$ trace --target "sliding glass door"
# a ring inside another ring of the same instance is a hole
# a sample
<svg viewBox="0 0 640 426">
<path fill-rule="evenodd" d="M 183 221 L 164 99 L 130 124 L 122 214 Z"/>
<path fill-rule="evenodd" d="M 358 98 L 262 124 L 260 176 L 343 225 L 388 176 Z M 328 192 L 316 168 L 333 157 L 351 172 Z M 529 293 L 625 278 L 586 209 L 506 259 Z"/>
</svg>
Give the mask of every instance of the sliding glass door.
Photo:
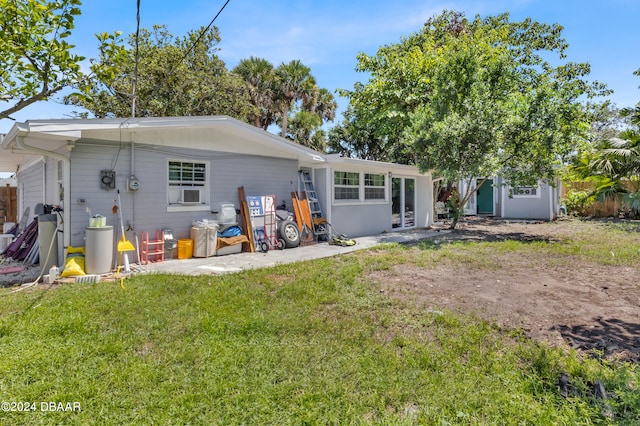
<svg viewBox="0 0 640 426">
<path fill-rule="evenodd" d="M 411 228 L 415 226 L 415 178 L 392 177 L 392 228 Z"/>
</svg>

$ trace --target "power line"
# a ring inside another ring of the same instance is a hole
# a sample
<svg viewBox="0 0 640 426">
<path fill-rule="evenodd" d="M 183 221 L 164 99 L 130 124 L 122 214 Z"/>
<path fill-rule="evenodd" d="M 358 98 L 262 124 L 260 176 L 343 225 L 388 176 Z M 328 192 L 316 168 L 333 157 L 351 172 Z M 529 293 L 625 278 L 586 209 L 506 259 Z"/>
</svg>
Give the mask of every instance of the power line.
<svg viewBox="0 0 640 426">
<path fill-rule="evenodd" d="M 135 45 L 134 68 L 134 72 L 132 84 L 132 97 L 131 118 L 135 117 L 136 92 L 136 88 L 138 72 L 139 50 L 139 42 L 140 20 L 140 0 L 137 0 L 137 12 L 136 19 L 137 23 L 135 37 Z"/>
<path fill-rule="evenodd" d="M 181 58 L 168 72 L 165 77 L 167 79 L 172 76 L 177 68 L 186 58 L 193 50 L 197 44 L 211 27 L 215 21 L 225 8 L 230 1 L 231 0 L 227 0 L 214 17 L 210 22 L 207 27 L 202 30 L 197 38 Z M 153 97 L 157 92 L 160 86 L 156 85 L 153 90 L 150 96 Z"/>
<path fill-rule="evenodd" d="M 202 38 L 209 30 L 217 18 L 222 12 L 230 1 L 231 0 L 227 0 L 223 6 L 222 6 L 218 12 L 210 22 L 207 27 L 202 30 L 199 35 L 197 39 L 193 42 L 189 48 L 181 58 L 175 65 L 168 74 L 167 77 L 171 76 L 175 70 L 186 58 L 193 50 L 198 43 L 199 43 Z"/>
</svg>

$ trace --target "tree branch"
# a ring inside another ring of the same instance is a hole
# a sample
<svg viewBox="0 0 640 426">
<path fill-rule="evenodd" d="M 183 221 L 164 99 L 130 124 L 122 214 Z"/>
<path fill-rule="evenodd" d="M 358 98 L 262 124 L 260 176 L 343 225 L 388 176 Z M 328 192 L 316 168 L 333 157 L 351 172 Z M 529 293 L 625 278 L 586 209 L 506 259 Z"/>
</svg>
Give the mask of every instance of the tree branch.
<svg viewBox="0 0 640 426">
<path fill-rule="evenodd" d="M 48 90 L 44 89 L 39 93 L 29 98 L 20 100 L 12 107 L 0 112 L 0 119 L 8 118 L 12 114 L 36 102 L 41 100 L 45 100 L 55 93 L 63 89 L 66 86 L 60 85 Z"/>
</svg>

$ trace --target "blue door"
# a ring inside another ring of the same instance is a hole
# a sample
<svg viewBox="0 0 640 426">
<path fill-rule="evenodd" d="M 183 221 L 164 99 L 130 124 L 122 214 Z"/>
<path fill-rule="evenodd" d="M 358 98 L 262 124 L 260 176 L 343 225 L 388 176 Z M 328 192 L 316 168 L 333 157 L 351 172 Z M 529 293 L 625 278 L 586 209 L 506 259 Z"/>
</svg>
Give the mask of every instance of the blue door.
<svg viewBox="0 0 640 426">
<path fill-rule="evenodd" d="M 493 195 L 494 191 L 493 184 L 493 180 L 489 178 L 477 191 L 477 202 L 478 214 L 494 214 L 494 199 Z M 477 183 L 481 183 L 479 179 Z"/>
</svg>

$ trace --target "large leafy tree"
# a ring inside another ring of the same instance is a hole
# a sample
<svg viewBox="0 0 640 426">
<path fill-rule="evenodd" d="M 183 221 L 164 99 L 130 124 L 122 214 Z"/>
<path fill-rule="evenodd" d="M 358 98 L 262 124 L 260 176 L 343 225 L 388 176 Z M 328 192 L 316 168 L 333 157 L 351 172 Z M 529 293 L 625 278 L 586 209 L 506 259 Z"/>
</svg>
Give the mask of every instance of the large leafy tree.
<svg viewBox="0 0 640 426">
<path fill-rule="evenodd" d="M 214 27 L 209 30 L 192 31 L 186 37 L 174 37 L 164 26 L 155 25 L 152 30 L 141 29 L 138 37 L 130 36 L 127 43 L 117 34 L 97 34 L 101 44 L 100 57 L 92 60 L 92 68 L 98 77 L 88 89 L 89 96 L 69 96 L 66 102 L 83 107 L 98 117 L 125 117 L 131 114 L 133 79 L 136 78 L 135 103 L 135 116 L 191 116 L 225 114 L 245 120 L 254 109 L 246 84 L 239 76 L 228 71 L 224 63 L 215 53 L 220 39 L 218 29 Z M 139 52 L 136 59 L 136 40 Z"/>
<path fill-rule="evenodd" d="M 626 108 L 622 110 L 622 115 L 628 118 L 631 124 L 640 130 L 640 102 L 638 102 L 635 107 L 631 108 Z M 637 76 L 640 76 L 640 68 L 633 73 Z"/>
<path fill-rule="evenodd" d="M 535 22 L 529 19 L 519 22 L 510 22 L 508 14 L 484 18 L 477 16 L 472 22 L 457 12 L 446 11 L 428 20 L 422 30 L 405 38 L 399 43 L 381 47 L 375 56 L 359 54 L 358 69 L 371 75 L 369 83 L 356 85 L 353 91 L 343 93 L 350 97 L 351 105 L 363 119 L 375 126 L 377 135 L 386 136 L 413 154 L 416 164 L 423 170 L 430 170 L 454 182 L 500 174 L 512 185 L 535 185 L 541 178 L 550 180 L 555 176 L 557 163 L 573 150 L 588 128 L 580 97 L 605 93 L 604 87 L 597 83 L 590 84 L 585 79 L 591 69 L 586 63 L 563 62 L 568 45 L 562 36 L 562 26 Z M 474 188 L 469 184 L 465 193 L 459 195 L 455 211 L 460 211 L 472 195 L 482 184 Z M 559 66 L 548 62 L 552 56 Z M 456 227 L 457 216 L 451 224 Z"/>
<path fill-rule="evenodd" d="M 624 115 L 623 111 L 613 104 L 609 100 L 599 103 L 587 103 L 586 110 L 589 116 L 589 129 L 587 138 L 585 144 L 590 145 L 599 141 L 609 139 L 617 136 L 619 132 L 629 126 L 629 120 Z"/>
<path fill-rule="evenodd" d="M 74 27 L 74 18 L 81 13 L 79 0 L 62 0 L 54 1 L 32 0 L 0 0 L 0 102 L 11 104 L 0 111 L 0 119 L 7 118 L 12 114 L 38 101 L 46 100 L 66 87 L 79 85 L 85 78 L 79 66 L 84 57 L 72 53 L 74 46 L 66 42 Z"/>
<path fill-rule="evenodd" d="M 343 121 L 329 130 L 328 147 L 329 153 L 337 153 L 345 157 L 379 161 L 385 161 L 405 163 L 407 162 L 403 155 L 405 152 L 394 150 L 394 147 L 401 148 L 400 144 L 394 144 L 386 137 L 378 132 L 375 124 L 368 120 L 362 119 L 357 115 L 358 111 L 350 107 L 343 113 Z"/>
</svg>

